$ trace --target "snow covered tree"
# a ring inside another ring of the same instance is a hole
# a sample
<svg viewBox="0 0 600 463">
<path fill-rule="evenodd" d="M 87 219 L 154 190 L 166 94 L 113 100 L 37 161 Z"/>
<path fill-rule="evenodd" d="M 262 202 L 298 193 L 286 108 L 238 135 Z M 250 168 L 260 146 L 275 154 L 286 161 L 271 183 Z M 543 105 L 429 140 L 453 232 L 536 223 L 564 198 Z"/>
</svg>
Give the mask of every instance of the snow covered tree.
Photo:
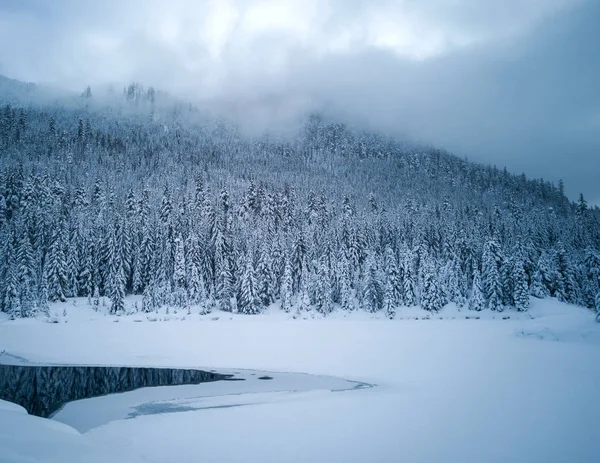
<svg viewBox="0 0 600 463">
<path fill-rule="evenodd" d="M 542 299 L 546 297 L 550 296 L 550 292 L 545 283 L 544 284 L 544 280 L 543 271 L 538 264 L 538 267 L 533 275 L 530 290 L 531 293 L 534 297 Z"/>
<path fill-rule="evenodd" d="M 448 262 L 443 269 L 442 276 L 443 287 L 445 294 L 445 299 L 450 302 L 454 302 L 459 308 L 465 306 L 466 300 L 464 285 L 465 278 L 461 268 L 457 260 L 454 261 Z"/>
<path fill-rule="evenodd" d="M 515 307 L 520 311 L 526 311 L 529 306 L 529 289 L 527 283 L 527 278 L 521 260 L 514 260 L 512 276 L 513 278 L 513 286 L 514 290 L 513 297 Z"/>
<path fill-rule="evenodd" d="M 49 302 L 48 289 L 48 285 L 47 276 L 46 272 L 43 272 L 41 280 L 39 292 L 38 297 L 39 297 L 38 302 L 38 310 L 42 315 L 49 316 L 49 307 L 48 300 Z"/>
<path fill-rule="evenodd" d="M 403 275 L 403 301 L 406 306 L 411 307 L 417 305 L 417 295 L 416 288 L 415 275 L 412 256 L 408 253 L 406 253 L 402 261 Z"/>
<path fill-rule="evenodd" d="M 387 308 L 395 308 L 401 304 L 403 293 L 403 287 L 397 263 L 396 256 L 391 246 L 387 246 L 385 250 L 385 291 L 384 302 Z"/>
<path fill-rule="evenodd" d="M 175 240 L 175 250 L 174 269 L 173 278 L 174 292 L 173 297 L 175 307 L 184 308 L 188 307 L 187 291 L 186 286 L 186 266 L 183 239 L 180 234 Z"/>
<path fill-rule="evenodd" d="M 576 288 L 572 269 L 564 248 L 560 244 L 554 255 L 553 282 L 554 295 L 559 301 L 573 303 L 577 300 Z"/>
<path fill-rule="evenodd" d="M 17 243 L 16 252 L 16 265 L 18 292 L 19 293 L 20 317 L 27 317 L 35 315 L 37 306 L 36 302 L 35 289 L 36 276 L 34 258 L 34 253 L 27 233 L 22 233 Z"/>
<path fill-rule="evenodd" d="M 245 314 L 258 314 L 261 310 L 261 305 L 258 297 L 255 278 L 254 274 L 253 257 L 248 253 L 245 258 L 245 263 L 243 272 L 241 278 L 240 288 L 238 293 L 237 302 L 238 312 Z"/>
<path fill-rule="evenodd" d="M 126 278 L 126 270 L 123 256 L 122 239 L 122 228 L 118 222 L 112 229 L 110 233 L 108 255 L 108 265 L 107 292 L 111 302 L 110 312 L 113 314 L 120 314 L 124 313 L 124 305 Z"/>
<path fill-rule="evenodd" d="M 231 267 L 230 252 L 223 235 L 218 230 L 215 246 L 215 268 L 216 276 L 215 289 L 216 297 L 222 310 L 231 312 L 233 309 L 231 303 L 231 298 L 233 295 L 233 272 Z"/>
<path fill-rule="evenodd" d="M 63 227 L 59 222 L 55 227 L 48 253 L 46 265 L 48 266 L 47 272 L 49 301 L 55 302 L 59 301 L 64 302 L 66 299 L 65 294 L 67 291 L 67 265 L 64 252 Z"/>
<path fill-rule="evenodd" d="M 425 310 L 432 312 L 439 312 L 445 304 L 443 292 L 437 277 L 436 270 L 433 264 L 427 262 L 423 267 L 423 279 L 421 295 L 421 307 Z"/>
<path fill-rule="evenodd" d="M 197 265 L 192 265 L 190 272 L 188 291 L 189 300 L 191 304 L 199 305 L 201 314 L 206 313 L 208 308 L 208 298 L 204 279 Z"/>
<path fill-rule="evenodd" d="M 354 304 L 351 283 L 351 277 L 350 273 L 349 262 L 343 252 L 338 263 L 338 278 L 340 297 L 339 295 L 341 310 L 350 311 L 354 309 Z"/>
<path fill-rule="evenodd" d="M 363 284 L 363 295 L 362 297 L 364 308 L 371 313 L 379 311 L 382 307 L 383 297 L 383 291 L 382 289 L 375 257 L 371 252 L 367 258 Z"/>
<path fill-rule="evenodd" d="M 488 307 L 492 310 L 501 310 L 502 306 L 502 287 L 499 269 L 501 265 L 501 259 L 499 245 L 495 240 L 490 240 L 485 243 L 482 261 L 482 287 L 484 295 L 488 302 Z"/>
<path fill-rule="evenodd" d="M 280 293 L 281 297 L 281 306 L 282 310 L 286 312 L 290 312 L 292 305 L 292 286 L 293 286 L 292 269 L 290 261 L 286 256 L 285 261 L 284 272 L 282 277 Z"/>
<path fill-rule="evenodd" d="M 329 314 L 333 310 L 332 289 L 330 269 L 329 263 L 326 254 L 323 254 L 318 264 L 316 279 L 315 298 L 315 305 L 318 311 L 325 315 Z"/>
<path fill-rule="evenodd" d="M 271 271 L 272 263 L 270 256 L 269 250 L 265 244 L 260 247 L 255 277 L 256 283 L 257 295 L 262 305 L 266 307 L 270 305 L 275 300 L 274 293 L 275 293 L 273 285 L 274 276 L 273 276 Z"/>
<path fill-rule="evenodd" d="M 481 279 L 480 274 L 478 270 L 476 270 L 474 275 L 472 291 L 471 296 L 469 300 L 469 310 L 480 311 L 485 308 L 485 298 L 483 294 Z"/>
<path fill-rule="evenodd" d="M 19 292 L 19 282 L 18 265 L 16 257 L 16 253 L 10 244 L 5 248 L 8 254 L 7 259 L 6 271 L 4 278 L 3 299 L 2 303 L 4 311 L 9 315 L 11 319 L 21 318 L 22 312 L 21 302 Z"/>
<path fill-rule="evenodd" d="M 515 287 L 514 274 L 513 276 L 514 268 L 515 264 L 512 257 L 510 257 L 503 260 L 500 269 L 501 290 L 502 298 L 502 304 L 506 307 L 510 307 L 515 306 L 515 298 L 514 300 Z"/>
<path fill-rule="evenodd" d="M 386 284 L 384 292 L 383 301 L 383 308 L 385 313 L 388 318 L 393 319 L 396 314 L 396 305 L 394 302 L 394 286 L 391 279 L 386 279 Z"/>
</svg>

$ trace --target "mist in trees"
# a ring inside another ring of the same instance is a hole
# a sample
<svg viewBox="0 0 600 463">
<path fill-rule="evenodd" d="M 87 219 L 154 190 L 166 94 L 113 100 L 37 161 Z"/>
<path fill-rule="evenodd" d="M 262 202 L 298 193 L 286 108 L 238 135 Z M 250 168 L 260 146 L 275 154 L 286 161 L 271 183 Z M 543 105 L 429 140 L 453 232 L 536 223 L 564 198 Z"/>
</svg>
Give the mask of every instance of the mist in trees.
<svg viewBox="0 0 600 463">
<path fill-rule="evenodd" d="M 131 309 L 150 312 L 163 308 L 206 313 L 216 309 L 255 315 L 274 303 L 286 313 L 312 309 L 326 315 L 334 310 L 380 312 L 393 319 L 403 308 L 417 305 L 436 313 L 449 302 L 473 310 L 528 309 L 530 295 L 541 298 L 552 296 L 569 303 L 600 309 L 600 211 L 588 206 L 583 196 L 573 204 L 564 195 L 562 186 L 511 174 L 493 167 L 474 164 L 434 148 L 415 146 L 314 115 L 307 118 L 294 136 L 280 137 L 270 132 L 257 136 L 243 135 L 233 123 L 207 116 L 188 104 L 160 104 L 160 93 L 133 84 L 124 90 L 121 104 L 113 107 L 94 103 L 94 92 L 88 87 L 77 102 L 20 106 L 18 101 L 5 102 L 0 110 L 0 308 L 14 318 L 48 313 L 48 303 L 84 296 L 98 309 L 100 297 L 108 300 L 110 313 L 119 314 Z M 140 307 L 126 307 L 126 295 L 143 295 Z"/>
</svg>

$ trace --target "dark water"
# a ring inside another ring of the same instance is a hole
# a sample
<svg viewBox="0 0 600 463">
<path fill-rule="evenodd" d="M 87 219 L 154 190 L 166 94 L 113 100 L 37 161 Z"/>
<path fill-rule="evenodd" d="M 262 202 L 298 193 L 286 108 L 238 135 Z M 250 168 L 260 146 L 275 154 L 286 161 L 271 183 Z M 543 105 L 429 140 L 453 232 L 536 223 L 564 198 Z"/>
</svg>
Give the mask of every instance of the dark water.
<svg viewBox="0 0 600 463">
<path fill-rule="evenodd" d="M 0 398 L 23 406 L 30 414 L 46 418 L 58 410 L 67 402 L 115 393 L 124 392 L 144 387 L 175 385 L 187 385 L 229 379 L 230 375 L 191 369 L 127 367 L 91 366 L 56 366 L 0 365 Z"/>
</svg>

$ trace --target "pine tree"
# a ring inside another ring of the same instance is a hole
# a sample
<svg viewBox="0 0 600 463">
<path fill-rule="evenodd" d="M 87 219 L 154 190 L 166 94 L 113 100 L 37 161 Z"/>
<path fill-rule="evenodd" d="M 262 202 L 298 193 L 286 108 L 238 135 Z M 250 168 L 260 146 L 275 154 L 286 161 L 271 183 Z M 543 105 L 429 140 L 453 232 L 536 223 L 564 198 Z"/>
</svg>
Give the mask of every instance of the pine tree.
<svg viewBox="0 0 600 463">
<path fill-rule="evenodd" d="M 189 287 L 188 293 L 190 302 L 200 306 L 200 314 L 205 314 L 208 310 L 208 300 L 205 282 L 200 271 L 196 265 L 192 265 L 191 269 Z"/>
<path fill-rule="evenodd" d="M 111 302 L 111 306 L 110 310 L 111 314 L 122 314 L 124 311 L 124 305 L 126 278 L 122 243 L 123 237 L 122 235 L 123 231 L 121 226 L 118 222 L 110 231 L 110 238 L 108 252 L 108 264 L 107 287 L 107 292 Z"/>
<path fill-rule="evenodd" d="M 513 285 L 514 290 L 513 297 L 515 307 L 520 311 L 526 311 L 529 306 L 529 293 L 526 275 L 521 261 L 517 260 L 514 264 L 512 275 L 513 279 Z"/>
<path fill-rule="evenodd" d="M 217 227 L 217 231 L 215 245 L 215 289 L 216 297 L 222 310 L 230 312 L 234 310 L 231 304 L 231 298 L 233 295 L 233 273 L 230 262 L 229 253 L 229 249 L 223 235 Z"/>
<path fill-rule="evenodd" d="M 501 310 L 502 306 L 502 288 L 499 270 L 501 264 L 501 260 L 499 246 L 495 240 L 491 240 L 486 242 L 484 249 L 482 265 L 482 287 L 484 295 L 488 302 L 488 307 L 492 310 Z"/>
<path fill-rule="evenodd" d="M 546 297 L 550 296 L 550 291 L 545 283 L 544 272 L 545 274 L 544 265 L 544 261 L 541 257 L 540 260 L 534 273 L 532 279 L 532 283 L 530 289 L 531 294 L 535 297 L 542 299 Z"/>
<path fill-rule="evenodd" d="M 49 298 L 48 293 L 48 283 L 47 276 L 46 272 L 43 272 L 39 290 L 38 297 L 38 312 L 45 316 L 49 316 L 49 306 L 48 302 Z"/>
<path fill-rule="evenodd" d="M 85 250 L 83 253 L 83 260 L 81 270 L 78 277 L 78 287 L 82 296 L 91 299 L 93 292 L 93 278 L 94 266 L 93 257 L 95 252 L 93 240 L 87 239 L 85 246 Z"/>
<path fill-rule="evenodd" d="M 257 295 L 263 306 L 268 307 L 274 300 L 274 290 L 273 283 L 274 277 L 271 271 L 272 265 L 269 250 L 264 244 L 260 248 L 257 266 L 255 274 L 255 278 L 257 287 Z"/>
<path fill-rule="evenodd" d="M 384 294 L 383 303 L 383 308 L 385 313 L 388 318 L 393 319 L 396 314 L 396 305 L 394 302 L 395 295 L 394 294 L 395 289 L 391 279 L 388 276 L 386 283 Z"/>
<path fill-rule="evenodd" d="M 20 312 L 19 317 L 27 317 L 34 316 L 36 312 L 36 298 L 34 290 L 36 280 L 34 260 L 34 255 L 30 240 L 24 229 L 16 247 L 17 283 L 20 302 Z"/>
<path fill-rule="evenodd" d="M 333 309 L 332 290 L 331 273 L 327 256 L 324 252 L 321 257 L 318 264 L 316 279 L 315 294 L 315 306 L 319 312 L 325 315 L 329 314 Z"/>
<path fill-rule="evenodd" d="M 21 318 L 22 312 L 21 302 L 19 292 L 19 282 L 18 265 L 16 253 L 12 245 L 12 237 L 9 237 L 10 242 L 6 249 L 7 253 L 7 269 L 4 278 L 5 287 L 3 289 L 3 299 L 2 303 L 4 311 L 10 315 L 10 319 Z"/>
<path fill-rule="evenodd" d="M 340 297 L 340 303 L 342 310 L 348 311 L 352 311 L 354 307 L 351 283 L 351 279 L 348 259 L 345 256 L 343 252 L 340 259 L 338 262 L 338 277 Z"/>
<path fill-rule="evenodd" d="M 238 311 L 242 313 L 251 315 L 260 313 L 261 310 L 260 303 L 257 293 L 256 282 L 254 275 L 253 257 L 249 253 L 246 256 L 244 269 L 242 273 L 239 292 L 238 291 L 237 303 Z"/>
<path fill-rule="evenodd" d="M 385 292 L 389 296 L 384 298 L 385 300 L 389 300 L 389 305 L 395 307 L 399 306 L 402 300 L 403 294 L 403 286 L 398 267 L 395 253 L 391 247 L 387 246 L 385 250 L 385 258 L 386 288 Z"/>
<path fill-rule="evenodd" d="M 432 312 L 439 312 L 445 304 L 442 289 L 439 283 L 434 266 L 430 263 L 423 265 L 423 281 L 421 295 L 421 307 L 425 310 Z"/>
<path fill-rule="evenodd" d="M 515 264 L 511 258 L 504 259 L 500 268 L 501 291 L 502 297 L 502 302 L 503 306 L 508 307 L 516 306 L 515 305 L 514 295 L 516 290 L 514 286 L 515 285 L 513 273 Z"/>
<path fill-rule="evenodd" d="M 310 298 L 308 290 L 303 282 L 301 282 L 298 299 L 298 312 L 306 312 L 310 310 L 311 306 Z"/>
<path fill-rule="evenodd" d="M 480 273 L 477 269 L 474 276 L 472 292 L 471 296 L 469 300 L 469 310 L 480 311 L 485 308 L 485 299 L 483 293 Z"/>
<path fill-rule="evenodd" d="M 284 271 L 281 283 L 280 296 L 281 294 L 281 306 L 282 310 L 286 312 L 290 312 L 292 305 L 292 288 L 293 284 L 292 271 L 290 260 L 286 257 Z"/>
<path fill-rule="evenodd" d="M 363 295 L 362 297 L 364 308 L 368 311 L 373 313 L 379 311 L 382 307 L 383 297 L 383 293 L 377 267 L 375 258 L 373 254 L 369 254 L 367 258 L 363 286 Z"/>
<path fill-rule="evenodd" d="M 411 307 L 417 305 L 417 300 L 416 287 L 415 276 L 412 257 L 409 253 L 406 253 L 403 260 L 403 299 L 404 303 L 407 307 Z"/>
<path fill-rule="evenodd" d="M 297 234 L 294 243 L 291 261 L 293 278 L 294 283 L 293 288 L 293 292 L 299 292 L 300 284 L 303 277 L 303 273 L 306 271 L 305 259 L 307 252 L 307 247 L 303 230 L 301 228 Z"/>
<path fill-rule="evenodd" d="M 575 302 L 577 298 L 575 284 L 572 269 L 564 248 L 560 243 L 555 253 L 554 258 L 553 281 L 554 295 L 559 301 L 571 303 Z"/>
<path fill-rule="evenodd" d="M 66 258 L 67 266 L 67 291 L 66 295 L 69 297 L 77 297 L 79 294 L 79 285 L 80 259 L 79 250 L 81 239 L 80 233 L 78 227 L 74 227 L 71 232 L 71 236 L 67 248 L 67 254 Z"/>
<path fill-rule="evenodd" d="M 174 288 L 173 301 L 175 306 L 181 308 L 186 308 L 188 305 L 186 285 L 186 266 L 183 240 L 180 234 L 175 240 L 175 252 L 174 267 L 173 280 Z"/>
<path fill-rule="evenodd" d="M 464 275 L 457 260 L 452 261 L 447 263 L 443 270 L 442 275 L 443 288 L 445 293 L 445 299 L 450 302 L 454 302 L 459 308 L 464 306 L 466 302 L 464 283 Z"/>
<path fill-rule="evenodd" d="M 49 301 L 54 302 L 60 301 L 63 302 L 66 300 L 65 294 L 67 290 L 67 266 L 64 251 L 62 223 L 55 226 L 50 247 L 48 253 L 46 265 L 48 266 L 47 273 Z"/>
</svg>

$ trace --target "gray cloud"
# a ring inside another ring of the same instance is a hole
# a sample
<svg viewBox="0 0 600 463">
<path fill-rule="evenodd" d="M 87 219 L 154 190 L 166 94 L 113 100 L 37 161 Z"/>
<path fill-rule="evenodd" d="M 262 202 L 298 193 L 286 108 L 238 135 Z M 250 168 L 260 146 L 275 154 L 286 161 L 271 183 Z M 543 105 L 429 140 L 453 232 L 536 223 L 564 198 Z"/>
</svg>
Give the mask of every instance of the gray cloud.
<svg viewBox="0 0 600 463">
<path fill-rule="evenodd" d="M 0 71 L 12 77 L 80 89 L 85 85 L 136 80 L 224 109 L 257 126 L 292 122 L 295 114 L 321 107 L 344 118 L 418 141 L 434 144 L 471 159 L 554 181 L 562 177 L 572 198 L 581 190 L 592 203 L 600 204 L 600 188 L 596 182 L 600 173 L 600 34 L 600 5 L 592 0 L 510 0 L 503 2 L 480 0 L 317 1 L 222 0 L 218 1 L 165 0 L 84 2 L 65 0 L 52 2 L 5 0 L 0 7 Z"/>
</svg>

